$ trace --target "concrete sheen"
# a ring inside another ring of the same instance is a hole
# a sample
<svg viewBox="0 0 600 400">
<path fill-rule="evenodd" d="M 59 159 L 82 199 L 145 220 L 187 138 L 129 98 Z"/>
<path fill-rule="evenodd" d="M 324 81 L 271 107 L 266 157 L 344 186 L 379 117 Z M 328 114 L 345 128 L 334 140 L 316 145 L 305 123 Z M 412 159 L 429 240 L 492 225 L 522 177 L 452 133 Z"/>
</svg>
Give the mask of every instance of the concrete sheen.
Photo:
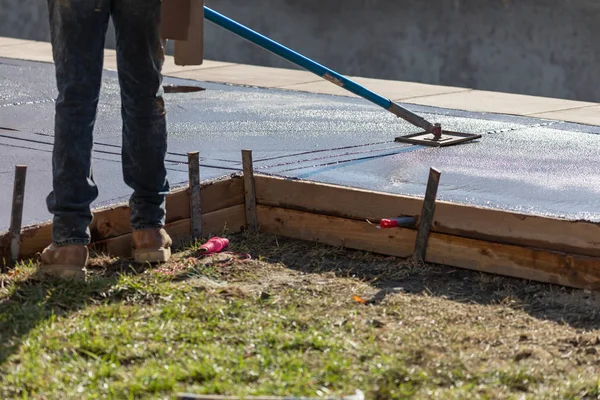
<svg viewBox="0 0 600 400">
<path fill-rule="evenodd" d="M 408 106 L 413 110 L 454 130 L 485 134 L 479 142 L 443 149 L 431 149 L 395 143 L 392 138 L 418 130 L 385 111 L 361 99 L 278 90 L 247 88 L 166 78 L 164 83 L 196 85 L 208 88 L 203 92 L 167 95 L 169 133 L 168 177 L 174 186 L 187 183 L 186 152 L 196 150 L 201 152 L 201 176 L 204 180 L 228 175 L 240 171 L 240 149 L 253 149 L 256 171 L 387 192 L 423 196 L 429 166 L 442 169 L 439 198 L 458 202 L 539 214 L 600 221 L 600 179 L 595 166 L 600 155 L 600 128 L 529 118 L 482 114 L 420 106 Z M 0 230 L 8 227 L 14 165 L 22 162 L 29 166 L 25 202 L 25 224 L 49 219 L 44 200 L 51 186 L 50 162 L 53 129 L 54 67 L 48 64 L 0 59 L 0 127 L 19 130 L 0 129 L 0 181 L 6 189 L 0 197 L 0 204 L 5 211 L 0 217 Z M 120 107 L 115 72 L 105 72 L 96 130 L 94 158 L 95 177 L 101 191 L 96 207 L 126 200 L 130 191 L 121 181 L 120 158 Z"/>
</svg>

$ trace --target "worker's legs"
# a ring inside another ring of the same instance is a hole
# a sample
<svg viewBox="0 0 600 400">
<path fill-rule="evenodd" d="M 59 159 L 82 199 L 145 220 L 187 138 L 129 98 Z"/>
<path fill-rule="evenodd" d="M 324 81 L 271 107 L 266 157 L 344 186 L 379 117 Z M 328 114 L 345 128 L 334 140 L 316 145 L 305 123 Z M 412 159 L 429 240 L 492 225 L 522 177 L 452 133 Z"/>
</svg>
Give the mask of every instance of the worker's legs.
<svg viewBox="0 0 600 400">
<path fill-rule="evenodd" d="M 48 209 L 54 215 L 53 226 L 53 241 L 58 246 L 89 243 L 90 239 L 88 226 L 92 219 L 90 204 L 96 199 L 98 192 L 92 176 L 91 156 L 93 139 L 93 131 L 101 82 L 104 40 L 110 13 L 109 0 L 48 0 L 52 44 L 55 63 L 58 94 L 55 113 L 55 135 L 52 161 L 53 173 L 53 190 L 47 198 Z"/>
<path fill-rule="evenodd" d="M 131 224 L 134 230 L 142 230 L 162 227 L 165 222 L 165 201 L 169 188 L 165 165 L 167 146 L 166 117 L 163 96 L 161 71 L 164 60 L 164 52 L 160 37 L 161 0 L 113 0 L 112 15 L 116 33 L 118 71 L 121 90 L 123 129 L 123 139 L 122 154 L 124 182 L 134 190 L 130 200 L 131 216 Z"/>
</svg>

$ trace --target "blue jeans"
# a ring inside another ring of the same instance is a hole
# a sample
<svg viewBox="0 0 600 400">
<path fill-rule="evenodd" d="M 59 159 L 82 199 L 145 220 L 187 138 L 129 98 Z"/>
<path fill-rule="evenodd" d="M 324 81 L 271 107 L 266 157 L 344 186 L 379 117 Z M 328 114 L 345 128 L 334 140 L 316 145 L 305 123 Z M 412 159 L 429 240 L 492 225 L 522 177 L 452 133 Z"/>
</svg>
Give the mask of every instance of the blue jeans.
<svg viewBox="0 0 600 400">
<path fill-rule="evenodd" d="M 53 176 L 53 189 L 47 198 L 48 209 L 53 215 L 53 241 L 56 245 L 89 244 L 92 215 L 90 204 L 98 197 L 98 189 L 93 178 L 92 163 L 93 132 L 101 84 L 105 36 L 111 16 L 116 30 L 118 76 L 121 90 L 122 138 L 122 163 L 124 182 L 134 190 L 130 200 L 132 229 L 159 228 L 164 226 L 166 194 L 169 190 L 165 165 L 167 146 L 166 122 L 161 70 L 164 60 L 164 51 L 160 38 L 161 0 L 48 0 L 51 34 L 58 92 L 56 103 L 54 147 L 52 160 Z"/>
</svg>

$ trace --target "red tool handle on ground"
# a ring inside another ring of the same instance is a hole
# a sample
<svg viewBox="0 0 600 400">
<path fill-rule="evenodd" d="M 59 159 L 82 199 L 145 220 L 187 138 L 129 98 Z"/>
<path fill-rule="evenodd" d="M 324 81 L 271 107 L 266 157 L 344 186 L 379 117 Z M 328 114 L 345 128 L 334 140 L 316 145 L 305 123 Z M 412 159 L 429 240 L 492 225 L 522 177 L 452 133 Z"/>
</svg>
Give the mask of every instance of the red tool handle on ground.
<svg viewBox="0 0 600 400">
<path fill-rule="evenodd" d="M 386 229 L 384 228 L 405 227 L 410 227 L 415 225 L 416 221 L 414 217 L 402 217 L 398 218 L 394 218 L 382 219 L 380 221 L 379 228 Z"/>
</svg>

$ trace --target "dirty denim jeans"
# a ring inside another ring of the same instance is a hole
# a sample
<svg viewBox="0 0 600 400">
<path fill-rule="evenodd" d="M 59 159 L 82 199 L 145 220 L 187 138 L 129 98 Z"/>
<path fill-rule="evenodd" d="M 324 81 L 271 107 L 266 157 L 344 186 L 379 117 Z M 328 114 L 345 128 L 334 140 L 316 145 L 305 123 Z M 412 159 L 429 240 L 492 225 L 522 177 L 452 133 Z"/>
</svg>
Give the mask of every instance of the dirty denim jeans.
<svg viewBox="0 0 600 400">
<path fill-rule="evenodd" d="M 167 146 L 166 122 L 161 73 L 164 57 L 160 34 L 161 0 L 48 0 L 50 23 L 58 93 L 55 114 L 55 135 L 52 161 L 53 189 L 47 199 L 48 210 L 53 214 L 53 241 L 56 245 L 89 244 L 92 215 L 89 205 L 98 197 L 98 189 L 93 179 L 92 162 L 93 132 L 101 84 L 105 35 L 111 16 L 116 32 L 118 75 L 121 92 L 122 138 L 122 165 L 124 182 L 134 191 L 130 199 L 131 214 L 130 219 L 132 229 L 159 228 L 165 223 L 165 201 L 169 188 L 165 165 Z"/>
</svg>

